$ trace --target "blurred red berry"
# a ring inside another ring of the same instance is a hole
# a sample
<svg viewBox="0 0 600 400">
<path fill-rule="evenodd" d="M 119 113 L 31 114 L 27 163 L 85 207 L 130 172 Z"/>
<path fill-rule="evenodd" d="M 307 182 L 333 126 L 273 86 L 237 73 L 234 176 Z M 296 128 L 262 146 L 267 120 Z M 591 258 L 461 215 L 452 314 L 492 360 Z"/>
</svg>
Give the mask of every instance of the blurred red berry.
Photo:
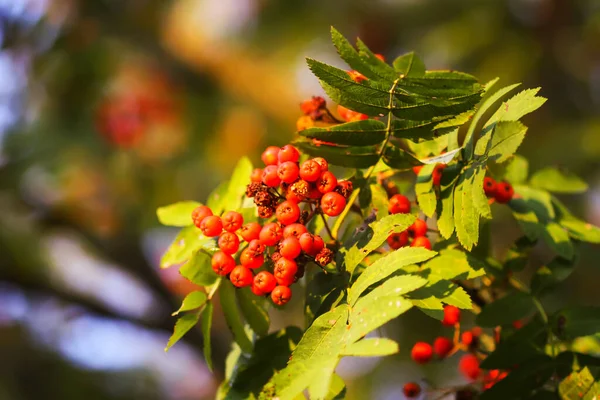
<svg viewBox="0 0 600 400">
<path fill-rule="evenodd" d="M 407 382 L 403 387 L 403 392 L 405 397 L 409 399 L 410 399 L 418 397 L 421 392 L 421 388 L 417 383 L 411 382 Z"/>
<path fill-rule="evenodd" d="M 431 243 L 427 237 L 421 236 L 419 237 L 415 237 L 411 243 L 411 247 L 421 247 L 425 248 L 429 250 L 432 248 Z"/>
<path fill-rule="evenodd" d="M 298 178 L 299 174 L 299 169 L 297 163 L 289 161 L 279 163 L 277 172 L 279 179 L 283 182 L 290 184 L 294 182 Z"/>
<path fill-rule="evenodd" d="M 409 240 L 409 236 L 408 231 L 404 231 L 397 233 L 393 233 L 387 238 L 387 242 L 390 248 L 394 250 L 398 249 L 407 245 Z"/>
<path fill-rule="evenodd" d="M 446 305 L 444 308 L 444 317 L 441 323 L 445 326 L 453 326 L 460 322 L 460 319 L 461 313 L 460 309 L 454 306 L 450 305 Z"/>
<path fill-rule="evenodd" d="M 511 184 L 507 182 L 498 182 L 496 192 L 494 197 L 497 202 L 501 204 L 508 203 L 512 199 L 514 194 L 514 190 Z"/>
<path fill-rule="evenodd" d="M 268 165 L 263 169 L 262 182 L 266 185 L 270 187 L 276 187 L 280 185 L 281 181 L 278 174 L 278 167 L 275 165 Z"/>
<path fill-rule="evenodd" d="M 435 339 L 433 346 L 434 351 L 436 355 L 440 358 L 444 358 L 451 352 L 454 347 L 454 346 L 453 342 L 449 339 L 445 337 L 439 337 Z"/>
<path fill-rule="evenodd" d="M 411 357 L 416 363 L 421 364 L 425 364 L 431 360 L 433 354 L 433 350 L 431 345 L 425 342 L 417 342 L 413 347 L 411 351 Z"/>
<path fill-rule="evenodd" d="M 481 373 L 481 368 L 480 370 L 479 364 L 480 364 L 478 359 L 475 355 L 471 354 L 466 354 L 462 356 L 459 362 L 459 369 L 463 376 L 468 379 L 473 381 L 478 379 Z"/>
<path fill-rule="evenodd" d="M 195 226 L 199 228 L 203 219 L 208 216 L 212 216 L 213 215 L 212 211 L 209 207 L 202 205 L 195 208 L 192 213 L 192 220 Z"/>
<path fill-rule="evenodd" d="M 407 197 L 400 194 L 395 194 L 397 195 L 392 196 L 389 201 L 388 210 L 390 214 L 406 213 L 410 213 L 411 209 L 411 202 Z"/>
<path fill-rule="evenodd" d="M 252 171 L 250 179 L 251 179 L 251 182 L 256 183 L 261 183 L 262 181 L 262 179 L 263 169 L 259 168 L 257 168 Z"/>
<path fill-rule="evenodd" d="M 280 150 L 278 154 L 278 159 L 279 163 L 290 162 L 294 162 L 294 163 L 298 162 L 300 155 L 299 151 L 293 146 L 288 144 L 288 145 L 283 146 Z"/>
<path fill-rule="evenodd" d="M 210 237 L 215 237 L 220 235 L 223 229 L 223 225 L 220 217 L 212 215 L 213 216 L 208 216 L 203 219 L 200 225 L 200 228 L 205 236 Z"/>
<path fill-rule="evenodd" d="M 262 153 L 261 158 L 263 162 L 266 166 L 273 165 L 277 165 L 278 163 L 278 154 L 280 150 L 280 148 L 275 146 L 270 146 L 265 149 L 266 150 Z"/>
<path fill-rule="evenodd" d="M 416 237 L 421 237 L 426 236 L 428 229 L 427 223 L 423 220 L 421 219 L 417 219 L 409 228 L 409 230 L 415 238 Z"/>
<path fill-rule="evenodd" d="M 486 197 L 491 198 L 495 197 L 497 189 L 497 184 L 495 180 L 493 178 L 489 177 L 484 177 L 483 187 Z"/>
</svg>

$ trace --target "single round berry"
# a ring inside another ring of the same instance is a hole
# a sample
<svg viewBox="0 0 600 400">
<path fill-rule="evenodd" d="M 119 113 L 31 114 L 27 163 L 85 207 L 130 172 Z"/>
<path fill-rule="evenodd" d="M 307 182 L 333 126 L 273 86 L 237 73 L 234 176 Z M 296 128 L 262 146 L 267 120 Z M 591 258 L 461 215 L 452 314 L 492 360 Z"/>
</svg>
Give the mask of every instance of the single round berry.
<svg viewBox="0 0 600 400">
<path fill-rule="evenodd" d="M 315 244 L 315 236 L 310 233 L 306 232 L 302 234 L 301 234 L 299 238 L 299 243 L 301 247 L 302 251 L 303 251 L 308 254 L 312 254 Z"/>
<path fill-rule="evenodd" d="M 346 206 L 346 200 L 343 196 L 338 193 L 334 192 L 328 192 L 330 193 L 325 193 L 321 199 L 320 205 L 323 213 L 329 216 L 337 216 L 341 214 Z"/>
<path fill-rule="evenodd" d="M 388 235 L 387 242 L 388 244 L 391 249 L 395 250 L 407 245 L 409 241 L 409 236 L 408 231 L 405 231 L 397 233 L 392 233 L 389 237 Z"/>
<path fill-rule="evenodd" d="M 461 342 L 466 346 L 469 348 L 473 348 L 476 347 L 477 342 L 477 338 L 473 333 L 472 331 L 466 331 L 461 334 Z"/>
<path fill-rule="evenodd" d="M 462 374 L 468 379 L 473 381 L 478 379 L 481 373 L 481 368 L 480 370 L 479 364 L 480 364 L 478 359 L 475 355 L 471 354 L 466 354 L 459 360 L 459 369 Z"/>
<path fill-rule="evenodd" d="M 264 225 L 259 234 L 259 239 L 262 244 L 266 246 L 273 246 L 281 239 L 283 235 L 283 231 L 280 225 L 274 222 L 272 223 L 268 223 Z"/>
<path fill-rule="evenodd" d="M 280 150 L 278 155 L 278 159 L 279 163 L 283 163 L 289 161 L 294 163 L 298 162 L 300 155 L 299 151 L 293 146 L 288 144 L 288 145 L 283 146 Z"/>
<path fill-rule="evenodd" d="M 418 175 L 423 167 L 421 164 L 420 166 L 416 166 L 412 167 L 412 169 L 415 175 Z"/>
<path fill-rule="evenodd" d="M 223 252 L 227 254 L 233 254 L 237 252 L 239 248 L 240 241 L 236 234 L 229 232 L 225 232 L 220 235 L 218 242 L 218 246 L 221 250 Z"/>
<path fill-rule="evenodd" d="M 291 289 L 289 287 L 285 286 L 276 286 L 271 293 L 271 298 L 274 303 L 281 306 L 287 303 L 291 299 L 292 293 Z"/>
<path fill-rule="evenodd" d="M 217 275 L 224 276 L 228 275 L 235 267 L 235 262 L 234 258 L 230 255 L 220 251 L 213 254 L 211 261 L 211 265 L 213 270 Z"/>
<path fill-rule="evenodd" d="M 301 235 L 307 232 L 307 229 L 305 225 L 299 223 L 296 223 L 285 226 L 283 230 L 283 238 L 287 238 L 291 236 L 295 237 L 295 238 L 299 239 Z"/>
<path fill-rule="evenodd" d="M 240 213 L 233 211 L 226 211 L 221 218 L 223 225 L 223 229 L 229 232 L 234 232 L 241 228 L 243 224 L 243 217 Z"/>
<path fill-rule="evenodd" d="M 263 293 L 270 293 L 274 289 L 277 284 L 276 280 L 272 273 L 265 271 L 260 271 L 254 278 L 254 285 L 258 287 Z"/>
<path fill-rule="evenodd" d="M 409 399 L 415 398 L 418 397 L 421 392 L 421 388 L 418 384 L 413 382 L 408 382 L 410 383 L 406 383 L 403 387 L 403 392 L 405 397 Z"/>
<path fill-rule="evenodd" d="M 508 203 L 512 199 L 514 194 L 514 190 L 511 184 L 507 182 L 498 182 L 496 192 L 494 198 L 498 203 L 503 204 Z"/>
<path fill-rule="evenodd" d="M 300 216 L 300 211 L 299 207 L 296 202 L 288 201 L 284 201 L 278 205 L 276 209 L 276 217 L 279 222 L 284 225 L 288 225 L 292 224 L 296 222 Z"/>
<path fill-rule="evenodd" d="M 253 275 L 251 270 L 245 266 L 239 265 L 234 268 L 231 272 L 229 278 L 233 285 L 237 287 L 243 287 L 250 286 L 253 281 Z"/>
<path fill-rule="evenodd" d="M 298 178 L 299 174 L 299 169 L 297 163 L 289 161 L 287 161 L 279 164 L 277 172 L 279 179 L 283 182 L 290 184 L 294 182 Z"/>
<path fill-rule="evenodd" d="M 447 166 L 444 164 L 438 164 L 434 169 L 433 173 L 432 174 L 432 181 L 434 186 L 439 186 L 441 182 L 443 170 Z"/>
<path fill-rule="evenodd" d="M 274 271 L 274 275 L 279 285 L 282 285 L 283 281 L 283 285 L 287 286 L 294 282 L 295 275 L 298 269 L 298 267 L 295 261 L 291 260 L 281 257 L 275 262 Z M 288 283 L 287 285 L 284 283 Z"/>
<path fill-rule="evenodd" d="M 312 159 L 312 160 L 319 164 L 321 172 L 327 171 L 328 169 L 328 163 L 324 158 L 320 157 L 316 157 Z"/>
<path fill-rule="evenodd" d="M 299 174 L 300 178 L 308 182 L 313 182 L 317 180 L 321 175 L 321 168 L 319 164 L 313 158 L 302 163 L 300 167 Z"/>
<path fill-rule="evenodd" d="M 277 165 L 278 163 L 278 155 L 280 151 L 280 148 L 275 146 L 268 146 L 264 151 L 261 156 L 262 161 L 263 161 L 266 166 L 273 165 Z"/>
<path fill-rule="evenodd" d="M 411 351 L 411 357 L 416 363 L 421 364 L 425 364 L 431 360 L 433 354 L 433 350 L 431 345 L 427 343 L 423 342 L 417 342 L 413 347 Z"/>
<path fill-rule="evenodd" d="M 280 185 L 281 181 L 278 175 L 278 167 L 275 165 L 270 165 L 266 167 L 263 169 L 262 182 L 266 185 L 270 187 L 276 187 Z"/>
<path fill-rule="evenodd" d="M 421 237 L 426 236 L 428 229 L 427 223 L 423 220 L 421 219 L 417 219 L 409 228 L 409 232 L 415 237 Z"/>
<path fill-rule="evenodd" d="M 261 254 L 262 256 L 265 251 L 265 245 L 261 243 L 259 239 L 255 239 L 251 241 L 250 241 L 248 246 L 247 248 L 251 255 L 255 257 L 259 257 Z"/>
<path fill-rule="evenodd" d="M 491 198 L 495 197 L 495 196 L 497 189 L 497 184 L 495 180 L 491 177 L 490 178 L 489 176 L 484 178 L 483 187 L 486 197 Z"/>
<path fill-rule="evenodd" d="M 295 203 L 299 203 L 305 200 L 305 196 L 303 196 L 294 191 L 292 187 L 290 185 L 285 192 L 285 194 L 286 200 L 291 201 Z"/>
<path fill-rule="evenodd" d="M 301 253 L 302 249 L 299 240 L 293 236 L 284 239 L 279 243 L 279 251 L 281 255 L 285 258 L 293 260 L 298 257 Z"/>
<path fill-rule="evenodd" d="M 262 181 L 262 179 L 263 169 L 259 168 L 257 168 L 253 170 L 250 177 L 251 182 L 256 183 L 261 183 Z"/>
<path fill-rule="evenodd" d="M 329 171 L 325 171 L 321 173 L 321 174 L 316 183 L 318 191 L 323 194 L 331 192 L 336 188 L 337 184 L 337 179 L 334 174 Z"/>
<path fill-rule="evenodd" d="M 411 243 L 411 247 L 421 247 L 425 248 L 429 250 L 432 248 L 431 243 L 427 237 L 421 236 L 413 239 L 413 242 Z"/>
<path fill-rule="evenodd" d="M 314 239 L 312 251 L 308 253 L 310 255 L 314 257 L 315 256 L 323 250 L 325 246 L 323 239 L 318 235 L 314 235 Z"/>
<path fill-rule="evenodd" d="M 261 267 L 264 263 L 264 255 L 257 256 L 250 250 L 247 248 L 242 251 L 240 255 L 240 264 L 246 267 L 251 269 L 255 269 Z"/>
<path fill-rule="evenodd" d="M 259 296 L 264 296 L 266 293 L 261 290 L 260 289 L 260 288 L 253 282 L 251 286 L 251 290 L 254 295 Z"/>
<path fill-rule="evenodd" d="M 215 237 L 220 235 L 223 229 L 223 225 L 220 217 L 212 215 L 213 216 L 208 216 L 203 219 L 200 225 L 200 228 L 206 237 Z"/>
<path fill-rule="evenodd" d="M 411 202 L 407 197 L 400 194 L 395 194 L 397 195 L 392 196 L 389 201 L 388 210 L 390 214 L 395 214 L 404 213 L 402 214 L 410 213 L 411 209 Z"/>
<path fill-rule="evenodd" d="M 204 218 L 213 215 L 212 211 L 209 207 L 202 205 L 195 208 L 192 213 L 192 220 L 195 226 L 199 228 L 200 228 L 201 223 Z"/>
<path fill-rule="evenodd" d="M 434 351 L 436 355 L 440 358 L 444 358 L 451 352 L 454 347 L 454 346 L 453 342 L 449 339 L 445 337 L 439 337 L 435 339 L 433 346 Z"/>
<path fill-rule="evenodd" d="M 461 321 L 460 320 L 461 313 L 460 309 L 454 306 L 450 305 L 446 305 L 444 308 L 444 317 L 441 323 L 445 326 L 454 326 Z"/>
<path fill-rule="evenodd" d="M 240 234 L 245 241 L 248 242 L 259 238 L 259 235 L 262 228 L 260 224 L 257 222 L 252 222 L 242 226 L 241 229 Z"/>
</svg>

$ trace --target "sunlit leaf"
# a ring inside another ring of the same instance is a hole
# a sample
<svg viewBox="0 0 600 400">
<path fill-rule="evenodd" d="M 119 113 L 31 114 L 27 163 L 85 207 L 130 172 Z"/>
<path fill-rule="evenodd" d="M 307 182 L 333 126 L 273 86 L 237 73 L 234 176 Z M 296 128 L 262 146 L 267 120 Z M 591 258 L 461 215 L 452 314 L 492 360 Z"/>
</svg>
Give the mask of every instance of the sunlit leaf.
<svg viewBox="0 0 600 400">
<path fill-rule="evenodd" d="M 157 209 L 157 216 L 162 225 L 181 227 L 189 226 L 193 224 L 191 216 L 193 210 L 201 204 L 194 201 L 184 201 L 165 206 Z"/>
</svg>

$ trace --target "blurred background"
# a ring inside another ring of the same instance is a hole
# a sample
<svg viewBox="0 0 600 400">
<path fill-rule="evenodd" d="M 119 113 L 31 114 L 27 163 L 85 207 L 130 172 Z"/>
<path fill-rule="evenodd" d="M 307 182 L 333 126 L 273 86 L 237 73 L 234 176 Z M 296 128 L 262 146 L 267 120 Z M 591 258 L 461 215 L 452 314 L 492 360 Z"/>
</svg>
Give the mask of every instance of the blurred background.
<svg viewBox="0 0 600 400">
<path fill-rule="evenodd" d="M 470 72 L 484 81 L 500 76 L 500 85 L 523 81 L 525 87 L 543 86 L 540 94 L 550 99 L 542 109 L 524 120 L 531 129 L 520 152 L 530 158 L 532 171 L 547 164 L 563 166 L 582 176 L 592 186 L 588 194 L 562 199 L 580 216 L 600 226 L 600 2 L 596 0 L 304 0 L 93 0 L 0 0 L 0 400 L 58 399 L 196 399 L 213 398 L 230 344 L 225 325 L 216 311 L 213 344 L 217 372 L 213 377 L 202 361 L 200 333 L 194 330 L 168 353 L 163 351 L 175 320 L 170 314 L 193 286 L 180 277 L 176 269 L 159 270 L 157 261 L 177 231 L 158 226 L 155 207 L 185 199 L 201 200 L 229 174 L 240 156 L 248 153 L 256 163 L 266 144 L 283 145 L 293 137 L 301 100 L 323 92 L 305 64 L 306 55 L 342 67 L 329 40 L 330 24 L 351 38 L 360 36 L 371 48 L 390 59 L 411 49 L 423 56 L 429 69 L 450 68 Z M 438 386 L 461 379 L 442 363 L 421 367 L 409 362 L 406 350 L 388 359 L 344 360 L 339 369 L 355 399 L 399 399 L 403 380 L 425 378 Z M 600 305 L 598 248 L 582 246 L 580 266 L 556 295 L 544 301 L 549 309 L 571 302 Z M 414 310 L 385 330 L 406 349 L 418 338 L 432 338 L 441 333 L 440 325 Z M 503 217 L 493 227 L 501 239 L 498 254 L 519 234 L 516 224 L 498 207 L 494 212 Z M 299 322 L 299 303 L 287 313 L 274 314 L 275 326 Z"/>
</svg>

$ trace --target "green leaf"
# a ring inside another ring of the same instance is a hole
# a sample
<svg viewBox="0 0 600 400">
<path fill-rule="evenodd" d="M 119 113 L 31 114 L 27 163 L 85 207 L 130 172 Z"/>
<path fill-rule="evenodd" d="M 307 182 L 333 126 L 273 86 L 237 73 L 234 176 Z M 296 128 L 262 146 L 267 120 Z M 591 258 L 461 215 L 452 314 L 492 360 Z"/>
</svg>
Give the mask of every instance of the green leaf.
<svg viewBox="0 0 600 400">
<path fill-rule="evenodd" d="M 595 384 L 595 380 L 589 369 L 586 367 L 579 371 L 575 371 L 559 383 L 558 391 L 562 400 L 579 400 L 583 398 L 587 395 L 596 396 L 600 396 L 600 390 L 599 385 Z M 591 391 L 594 393 L 589 393 Z"/>
<path fill-rule="evenodd" d="M 357 48 L 361 57 L 364 61 L 370 65 L 371 69 L 377 73 L 383 80 L 391 82 L 398 78 L 397 72 L 390 66 L 386 63 L 379 59 L 366 45 L 360 38 L 357 38 L 356 43 Z"/>
<path fill-rule="evenodd" d="M 344 382 L 340 376 L 335 373 L 332 377 L 328 394 L 325 398 L 325 400 L 342 400 L 346 398 L 346 386 Z"/>
<path fill-rule="evenodd" d="M 455 211 L 454 208 L 455 186 L 461 171 L 461 164 L 455 164 L 446 168 L 442 176 L 440 187 L 440 201 L 441 207 L 438 211 L 438 228 L 442 237 L 450 240 L 455 228 L 454 215 Z"/>
<path fill-rule="evenodd" d="M 576 307 L 568 308 L 557 313 L 551 317 L 551 325 L 556 335 L 562 339 L 572 339 L 583 336 L 594 335 L 600 332 L 600 308 L 596 307 L 582 307 Z"/>
<path fill-rule="evenodd" d="M 436 275 L 443 279 L 449 280 L 458 279 L 473 279 L 480 276 L 485 275 L 485 264 L 469 254 L 456 249 L 444 249 L 436 256 L 423 265 L 423 268 L 428 268 Z"/>
<path fill-rule="evenodd" d="M 191 216 L 193 210 L 202 204 L 194 201 L 184 201 L 165 206 L 157 209 L 157 216 L 161 224 L 169 226 L 184 227 L 192 225 L 193 223 Z"/>
<path fill-rule="evenodd" d="M 550 167 L 548 167 L 535 172 L 529 181 L 531 185 L 538 188 L 557 193 L 582 193 L 587 191 L 588 187 L 587 183 L 580 179 L 580 178 L 573 174 Z"/>
<path fill-rule="evenodd" d="M 347 284 L 345 275 L 337 274 L 329 274 L 322 272 L 318 272 L 307 282 L 305 305 L 305 311 L 306 325 L 309 326 L 314 319 L 324 313 L 330 311 L 334 303 L 343 295 L 342 290 Z"/>
<path fill-rule="evenodd" d="M 268 304 L 264 298 L 258 297 L 252 293 L 249 287 L 243 288 L 235 291 L 240 308 L 243 316 L 254 332 L 259 336 L 265 336 L 268 332 L 270 324 L 270 319 L 267 310 Z"/>
<path fill-rule="evenodd" d="M 168 268 L 175 265 L 179 265 L 191 259 L 195 252 L 202 248 L 208 251 L 216 251 L 216 248 L 214 239 L 203 236 L 200 230 L 194 226 L 190 226 L 182 229 L 175 238 L 172 243 L 162 257 L 160 267 L 163 268 Z"/>
<path fill-rule="evenodd" d="M 348 296 L 348 302 L 351 306 L 356 302 L 361 294 L 370 286 L 387 277 L 405 266 L 425 261 L 436 255 L 437 253 L 424 248 L 410 247 L 404 247 L 390 253 L 376 261 L 364 271 L 350 288 Z"/>
<path fill-rule="evenodd" d="M 518 121 L 499 121 L 494 127 L 489 150 L 486 152 L 489 159 L 497 163 L 501 163 L 507 160 L 514 155 L 516 151 L 524 139 L 527 131 L 527 127 Z"/>
<path fill-rule="evenodd" d="M 174 316 L 178 315 L 180 312 L 185 311 L 193 310 L 198 308 L 205 304 L 207 299 L 206 293 L 202 291 L 193 291 L 187 295 L 182 302 L 181 307 L 177 311 L 172 314 Z"/>
<path fill-rule="evenodd" d="M 176 343 L 191 329 L 195 326 L 199 319 L 199 313 L 195 313 L 185 314 L 178 319 L 176 323 L 174 328 L 174 332 L 171 336 L 169 340 L 165 349 L 165 353 L 167 351 Z"/>
<path fill-rule="evenodd" d="M 394 119 L 392 122 L 392 136 L 401 139 L 408 139 L 413 141 L 424 140 L 432 140 L 434 137 L 434 128 L 439 122 L 448 120 L 447 115 L 446 117 L 436 118 L 423 121 L 415 121 Z"/>
<path fill-rule="evenodd" d="M 536 215 L 529 207 L 525 199 L 519 198 L 513 198 L 508 204 L 512 210 L 513 215 L 523 230 L 525 234 L 531 241 L 535 241 L 541 236 L 544 229 L 544 225 L 540 223 Z"/>
<path fill-rule="evenodd" d="M 244 353 L 252 353 L 253 345 L 245 330 L 244 324 L 241 317 L 241 314 L 236 303 L 235 290 L 233 286 L 225 282 L 225 284 L 221 285 L 219 291 L 220 304 L 227 324 L 236 342 Z"/>
<path fill-rule="evenodd" d="M 519 155 L 514 155 L 509 161 L 506 165 L 506 170 L 503 178 L 514 185 L 520 184 L 526 181 L 528 176 L 528 167 L 529 167 L 527 159 Z"/>
<path fill-rule="evenodd" d="M 454 191 L 454 219 L 457 236 L 460 242 L 465 249 L 470 251 L 478 242 L 479 230 L 479 217 L 476 211 L 473 199 L 473 175 L 474 169 L 471 167 L 461 174 Z"/>
<path fill-rule="evenodd" d="M 501 342 L 497 344 L 495 349 L 481 364 L 481 368 L 488 369 L 513 369 L 515 365 L 522 364 L 545 354 L 544 349 L 547 342 L 548 332 L 547 327 L 540 319 L 534 319 L 523 327 L 507 337 L 504 334 Z"/>
<path fill-rule="evenodd" d="M 417 275 L 401 275 L 387 279 L 381 284 L 374 288 L 365 296 L 376 297 L 384 297 L 399 296 L 413 291 L 427 284 L 427 280 Z"/>
<path fill-rule="evenodd" d="M 557 223 L 551 222 L 545 225 L 545 228 L 542 232 L 542 237 L 544 240 L 556 254 L 568 260 L 572 259 L 575 254 L 575 249 L 569 238 L 567 231 Z"/>
<path fill-rule="evenodd" d="M 306 129 L 299 132 L 299 135 L 306 137 L 340 145 L 363 146 L 379 144 L 386 138 L 386 125 L 380 121 L 372 119 L 363 120 L 334 125 L 327 127 L 315 127 Z"/>
<path fill-rule="evenodd" d="M 485 218 L 490 219 L 492 218 L 491 209 L 487 198 L 483 189 L 483 185 L 486 174 L 485 164 L 475 169 L 473 180 L 473 188 L 472 192 L 473 198 L 473 204 L 477 211 L 477 213 Z"/>
<path fill-rule="evenodd" d="M 442 309 L 442 303 L 449 304 L 464 309 L 472 309 L 472 303 L 470 297 L 462 288 L 447 280 L 444 280 L 427 270 L 422 275 L 431 281 L 425 286 L 413 292 L 408 295 L 415 306 L 424 310 L 438 310 Z"/>
<path fill-rule="evenodd" d="M 548 192 L 522 185 L 514 185 L 515 192 L 526 202 L 527 207 L 535 213 L 539 221 L 546 222 L 554 220 L 556 216 L 551 197 Z"/>
<path fill-rule="evenodd" d="M 567 260 L 557 257 L 546 265 L 539 268 L 533 278 L 531 285 L 532 292 L 536 294 L 540 294 L 561 282 L 570 276 L 574 269 L 574 264 L 572 260 Z"/>
<path fill-rule="evenodd" d="M 534 302 L 531 296 L 522 292 L 513 292 L 485 306 L 476 318 L 476 324 L 483 327 L 494 327 L 500 325 L 510 324 L 514 321 L 521 319 L 528 316 L 534 312 L 535 308 Z"/>
<path fill-rule="evenodd" d="M 344 305 L 318 317 L 307 330 L 293 352 L 288 365 L 273 378 L 274 388 L 273 397 L 277 397 L 281 400 L 292 400 L 309 386 L 314 386 L 313 393 L 319 397 L 319 388 L 326 387 L 322 397 L 326 396 L 333 373 L 344 344 L 343 338 L 346 332 L 346 323 L 348 319 L 348 307 Z"/>
<path fill-rule="evenodd" d="M 370 185 L 371 193 L 371 208 L 377 210 L 376 220 L 380 220 L 388 216 L 388 197 L 386 192 L 381 185 L 375 184 Z"/>
<path fill-rule="evenodd" d="M 421 77 L 425 75 L 426 68 L 423 62 L 414 52 L 410 52 L 400 56 L 396 58 L 393 62 L 393 66 L 397 73 L 406 77 Z"/>
<path fill-rule="evenodd" d="M 246 191 L 246 187 L 250 182 L 250 178 L 253 168 L 251 161 L 245 156 L 238 161 L 228 185 L 228 188 L 225 197 L 221 203 L 224 210 L 236 210 L 240 208 L 242 203 L 242 199 Z"/>
<path fill-rule="evenodd" d="M 370 253 L 381 246 L 391 234 L 404 231 L 414 223 L 416 217 L 411 214 L 393 214 L 373 222 L 367 226 L 360 227 L 353 238 L 354 246 L 350 247 L 348 251 L 345 255 L 344 261 L 346 270 L 352 273 L 358 264 Z"/>
<path fill-rule="evenodd" d="M 206 204 L 212 210 L 215 215 L 220 215 L 224 210 L 224 203 L 226 200 L 230 182 L 228 181 L 223 181 L 212 191 L 208 197 Z"/>
<path fill-rule="evenodd" d="M 191 282 L 197 285 L 206 287 L 215 283 L 218 277 L 216 273 L 213 270 L 211 264 L 211 256 L 202 250 L 197 250 L 192 256 L 192 258 L 181 267 L 179 273 Z"/>
<path fill-rule="evenodd" d="M 433 188 L 433 180 L 432 175 L 435 168 L 436 164 L 427 164 L 422 167 L 417 177 L 417 181 L 415 187 L 415 191 L 419 208 L 423 211 L 425 215 L 431 218 L 435 212 L 437 203 L 436 194 Z"/>
<path fill-rule="evenodd" d="M 385 163 L 389 166 L 398 170 L 406 170 L 410 169 L 415 166 L 422 165 L 422 163 L 411 154 L 408 152 L 396 147 L 388 146 L 384 152 L 383 159 Z"/>
<path fill-rule="evenodd" d="M 351 147 L 347 147 L 324 145 L 316 145 L 310 142 L 302 141 L 297 141 L 293 143 L 302 151 L 314 157 L 321 157 L 326 158 L 329 164 L 342 166 L 349 168 L 367 168 L 377 163 L 379 156 L 375 147 L 371 146 L 359 147 L 355 146 Z"/>
<path fill-rule="evenodd" d="M 201 327 L 203 338 L 203 353 L 206 364 L 211 372 L 213 368 L 212 360 L 211 341 L 211 332 L 213 312 L 213 302 L 208 302 L 202 313 L 201 318 Z"/>
<path fill-rule="evenodd" d="M 373 357 L 385 356 L 394 354 L 399 352 L 399 346 L 395 341 L 385 338 L 366 338 L 347 346 L 342 352 L 343 357 L 344 356 Z"/>
<path fill-rule="evenodd" d="M 413 305 L 411 301 L 400 296 L 393 295 L 389 296 L 379 297 L 375 294 L 371 293 L 359 299 L 353 307 L 349 319 L 350 324 L 347 334 L 347 339 L 348 343 L 352 343 L 412 308 Z"/>
<path fill-rule="evenodd" d="M 503 102 L 496 112 L 487 122 L 484 126 L 487 126 L 500 121 L 517 121 L 522 117 L 538 109 L 545 103 L 547 99 L 540 96 L 536 96 L 540 89 L 541 88 L 535 88 L 533 89 L 528 89 L 521 92 L 505 102 Z"/>
<path fill-rule="evenodd" d="M 564 219 L 559 221 L 560 225 L 567 230 L 568 234 L 574 239 L 591 243 L 600 243 L 600 228 L 597 227 L 591 224 L 574 218 Z"/>
</svg>

